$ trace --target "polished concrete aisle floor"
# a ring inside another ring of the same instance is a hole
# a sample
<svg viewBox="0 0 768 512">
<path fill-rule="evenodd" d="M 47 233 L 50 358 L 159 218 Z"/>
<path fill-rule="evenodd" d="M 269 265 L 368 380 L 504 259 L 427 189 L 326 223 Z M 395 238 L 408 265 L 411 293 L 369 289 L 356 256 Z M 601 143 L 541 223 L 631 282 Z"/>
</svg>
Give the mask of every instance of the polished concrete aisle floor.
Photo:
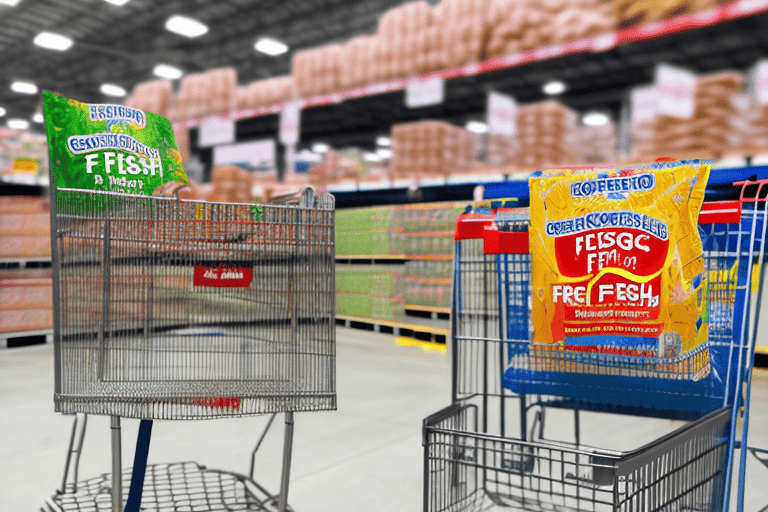
<svg viewBox="0 0 768 512">
<path fill-rule="evenodd" d="M 392 336 L 338 328 L 338 411 L 297 414 L 289 503 L 298 512 L 418 511 L 422 509 L 423 477 L 423 452 L 421 444 L 421 425 L 423 418 L 450 403 L 450 373 L 447 355 L 394 344 Z M 0 350 L 0 512 L 36 511 L 60 484 L 72 419 L 53 412 L 53 356 L 52 345 Z M 155 423 L 149 463 L 195 461 L 208 467 L 248 473 L 250 453 L 268 418 L 264 417 L 240 419 Z M 93 416 L 89 420 L 80 472 L 81 480 L 110 471 L 109 419 Z M 581 429 L 590 428 L 605 443 L 651 439 L 679 425 L 678 421 L 655 422 L 625 417 L 620 428 L 602 432 L 601 419 L 586 420 Z M 275 493 L 278 487 L 282 449 L 282 423 L 275 422 L 257 458 L 256 481 Z M 755 377 L 751 444 L 768 447 L 768 372 L 758 371 Z M 768 470 L 750 458 L 746 511 L 757 512 L 768 504 Z M 138 420 L 123 420 L 123 462 L 126 467 L 131 465 Z M 555 438 L 559 427 L 555 415 L 547 421 Z"/>
</svg>

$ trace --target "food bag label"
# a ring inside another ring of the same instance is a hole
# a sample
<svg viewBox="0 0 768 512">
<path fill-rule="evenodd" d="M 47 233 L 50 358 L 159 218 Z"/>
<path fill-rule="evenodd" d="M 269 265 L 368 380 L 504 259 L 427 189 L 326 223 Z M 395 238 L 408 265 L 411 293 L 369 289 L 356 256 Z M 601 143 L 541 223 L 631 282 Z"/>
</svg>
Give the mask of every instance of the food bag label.
<svg viewBox="0 0 768 512">
<path fill-rule="evenodd" d="M 171 124 L 168 119 L 158 115 L 122 105 L 82 103 L 51 92 L 45 92 L 43 96 L 43 109 L 50 156 L 51 184 L 58 189 L 67 188 L 151 195 L 166 183 L 173 182 L 187 185 L 188 179 L 183 168 L 181 156 L 177 148 Z"/>
<path fill-rule="evenodd" d="M 530 179 L 530 246 L 532 262 L 532 302 L 533 342 L 543 344 L 557 344 L 567 351 L 676 359 L 701 346 L 707 341 L 705 271 L 702 246 L 697 227 L 697 221 L 709 172 L 709 164 L 691 161 L 659 164 L 621 169 L 562 170 L 549 172 Z"/>
</svg>

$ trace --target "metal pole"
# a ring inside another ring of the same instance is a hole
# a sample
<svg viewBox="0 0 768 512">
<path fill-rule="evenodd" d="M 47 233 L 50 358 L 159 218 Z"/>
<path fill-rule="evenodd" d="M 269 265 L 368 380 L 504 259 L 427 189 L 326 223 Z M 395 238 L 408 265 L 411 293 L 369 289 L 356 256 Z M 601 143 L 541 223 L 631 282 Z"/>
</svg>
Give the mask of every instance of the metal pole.
<svg viewBox="0 0 768 512">
<path fill-rule="evenodd" d="M 279 501 L 279 512 L 287 512 L 287 501 L 291 463 L 292 447 L 294 425 L 293 412 L 285 412 L 285 434 L 283 460 Z"/>
<path fill-rule="evenodd" d="M 110 420 L 112 451 L 112 512 L 121 512 L 122 508 L 122 479 L 121 468 L 122 464 L 121 457 L 121 429 L 119 416 L 111 416 Z"/>
</svg>

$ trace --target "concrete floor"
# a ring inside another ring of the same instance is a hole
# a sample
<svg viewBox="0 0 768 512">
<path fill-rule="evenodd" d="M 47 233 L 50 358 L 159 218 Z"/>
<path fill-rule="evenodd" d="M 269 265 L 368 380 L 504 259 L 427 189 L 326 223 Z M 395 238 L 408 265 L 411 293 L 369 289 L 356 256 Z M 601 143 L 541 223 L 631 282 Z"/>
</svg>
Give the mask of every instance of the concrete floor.
<svg viewBox="0 0 768 512">
<path fill-rule="evenodd" d="M 418 511 L 422 509 L 422 470 L 421 423 L 424 417 L 450 403 L 450 375 L 447 355 L 394 344 L 392 336 L 338 328 L 338 410 L 334 412 L 297 414 L 290 502 L 297 512 Z M 60 484 L 72 419 L 53 412 L 53 364 L 52 345 L 0 350 L 0 512 L 35 511 Z M 192 460 L 207 466 L 247 473 L 249 465 L 249 454 L 266 421 L 265 417 L 242 419 L 155 423 L 149 463 Z M 80 472 L 81 478 L 95 477 L 110 470 L 108 418 L 92 416 L 89 421 Z M 270 490 L 278 491 L 283 426 L 275 424 L 258 456 L 256 480 Z M 750 444 L 768 448 L 768 372 L 756 371 Z M 747 511 L 759 511 L 768 504 L 768 470 L 751 458 L 748 465 Z M 138 421 L 123 420 L 123 465 L 131 466 Z M 644 420 L 625 420 L 620 436 L 625 440 L 650 429 Z M 662 430 L 675 426 L 671 421 Z"/>
</svg>

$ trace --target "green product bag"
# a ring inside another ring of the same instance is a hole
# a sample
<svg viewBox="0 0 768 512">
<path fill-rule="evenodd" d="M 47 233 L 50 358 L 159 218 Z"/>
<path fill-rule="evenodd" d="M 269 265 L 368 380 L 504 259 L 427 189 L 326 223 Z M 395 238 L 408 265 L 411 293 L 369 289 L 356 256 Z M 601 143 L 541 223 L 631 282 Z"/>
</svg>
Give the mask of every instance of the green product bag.
<svg viewBox="0 0 768 512">
<path fill-rule="evenodd" d="M 165 195 L 162 186 L 174 181 L 179 187 L 189 182 L 183 167 L 181 155 L 177 148 L 171 124 L 167 118 L 151 113 L 120 105 L 83 103 L 46 91 L 43 95 L 43 108 L 50 156 L 51 186 L 57 189 L 67 188 L 149 195 Z"/>
</svg>

